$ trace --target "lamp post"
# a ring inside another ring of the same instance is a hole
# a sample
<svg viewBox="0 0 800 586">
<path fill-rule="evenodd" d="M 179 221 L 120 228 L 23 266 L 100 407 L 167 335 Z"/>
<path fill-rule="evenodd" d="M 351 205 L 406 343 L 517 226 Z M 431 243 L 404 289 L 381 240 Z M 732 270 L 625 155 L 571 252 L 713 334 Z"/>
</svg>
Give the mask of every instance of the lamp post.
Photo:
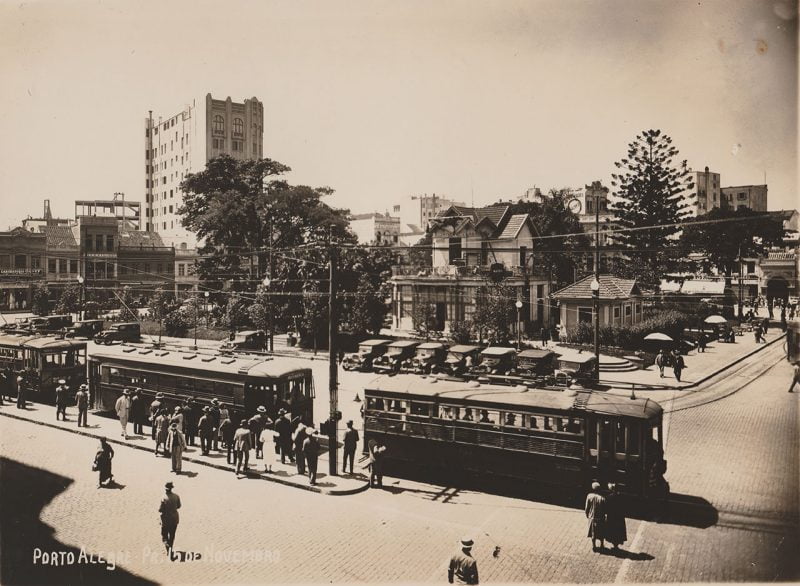
<svg viewBox="0 0 800 586">
<path fill-rule="evenodd" d="M 738 316 L 741 322 L 743 315 L 743 302 L 742 298 L 743 294 L 743 272 L 741 252 L 741 245 L 740 245 L 736 261 L 738 265 Z"/>
<path fill-rule="evenodd" d="M 78 283 L 80 287 L 79 302 L 79 320 L 84 320 L 84 312 L 83 308 L 84 300 L 84 280 L 83 276 L 79 275 L 76 278 Z"/>
<path fill-rule="evenodd" d="M 596 362 L 594 370 L 595 372 L 595 380 L 599 382 L 599 334 L 600 318 L 599 314 L 600 308 L 600 295 L 600 284 L 597 273 L 590 285 L 592 292 L 594 307 L 594 346 Z"/>
<path fill-rule="evenodd" d="M 266 342 L 267 346 L 267 351 L 274 352 L 274 346 L 272 340 L 273 336 L 272 331 L 272 326 L 271 303 L 269 303 L 266 308 L 267 312 L 267 323 L 265 324 L 267 328 L 267 338 Z M 268 289 L 271 283 L 271 280 L 269 276 L 267 276 L 263 279 L 262 283 L 265 288 Z"/>
<path fill-rule="evenodd" d="M 515 304 L 516 309 L 517 313 L 517 350 L 519 351 L 521 348 L 521 310 L 523 306 L 523 301 L 517 300 Z"/>
<path fill-rule="evenodd" d="M 209 326 L 209 308 L 208 310 L 210 293 L 209 291 L 205 291 L 204 294 L 205 299 L 204 306 L 204 310 L 206 313 L 206 327 L 208 330 Z"/>
</svg>

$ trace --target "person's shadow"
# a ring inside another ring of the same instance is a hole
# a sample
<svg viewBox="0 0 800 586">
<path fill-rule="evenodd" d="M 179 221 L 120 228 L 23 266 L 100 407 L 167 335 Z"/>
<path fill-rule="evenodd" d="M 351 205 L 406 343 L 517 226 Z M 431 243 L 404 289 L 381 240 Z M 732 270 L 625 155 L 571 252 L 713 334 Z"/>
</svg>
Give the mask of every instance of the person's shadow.
<svg viewBox="0 0 800 586">
<path fill-rule="evenodd" d="M 101 486 L 101 488 L 107 489 L 120 490 L 124 489 L 126 486 L 117 482 L 114 480 L 110 480 L 109 482 Z"/>
<path fill-rule="evenodd" d="M 607 555 L 623 559 L 629 559 L 635 561 L 649 561 L 655 559 L 654 556 L 644 552 L 633 552 L 619 548 L 617 549 L 603 547 L 597 551 L 603 555 Z"/>
</svg>

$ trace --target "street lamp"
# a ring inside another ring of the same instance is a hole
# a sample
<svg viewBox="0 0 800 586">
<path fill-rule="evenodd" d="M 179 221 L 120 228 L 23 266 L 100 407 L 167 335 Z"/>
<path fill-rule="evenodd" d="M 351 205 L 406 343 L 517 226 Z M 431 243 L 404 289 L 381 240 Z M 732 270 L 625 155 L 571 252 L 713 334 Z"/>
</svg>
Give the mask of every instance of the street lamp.
<svg viewBox="0 0 800 586">
<path fill-rule="evenodd" d="M 268 351 L 274 352 L 273 329 L 272 324 L 271 303 L 268 303 L 266 308 L 267 312 L 267 323 L 268 337 L 267 341 Z M 265 288 L 270 288 L 271 280 L 270 276 L 266 276 L 263 280 L 262 283 Z"/>
<path fill-rule="evenodd" d="M 205 291 L 204 296 L 205 297 L 204 310 L 206 313 L 206 327 L 208 330 L 209 326 L 209 301 L 210 293 L 209 291 Z"/>
<path fill-rule="evenodd" d="M 521 348 L 521 310 L 523 306 L 523 302 L 517 299 L 515 305 L 517 312 L 517 350 L 519 351 Z"/>
<path fill-rule="evenodd" d="M 594 326 L 594 346 L 596 362 L 595 365 L 595 380 L 599 382 L 599 349 L 600 303 L 600 283 L 596 274 L 590 285 L 594 303 L 594 317 L 595 321 Z"/>
<path fill-rule="evenodd" d="M 83 320 L 84 318 L 83 303 L 84 305 L 84 280 L 83 276 L 79 275 L 76 278 L 78 283 L 80 287 L 79 304 L 79 320 Z"/>
</svg>

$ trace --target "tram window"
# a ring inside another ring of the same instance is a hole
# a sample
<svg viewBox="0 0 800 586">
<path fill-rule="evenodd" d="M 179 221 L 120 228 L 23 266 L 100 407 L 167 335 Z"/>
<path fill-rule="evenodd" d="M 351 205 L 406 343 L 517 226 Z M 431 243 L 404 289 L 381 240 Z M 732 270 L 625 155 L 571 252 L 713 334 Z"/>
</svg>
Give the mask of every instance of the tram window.
<svg viewBox="0 0 800 586">
<path fill-rule="evenodd" d="M 499 412 L 494 410 L 480 410 L 480 416 L 479 423 L 495 423 L 499 421 Z"/>
<path fill-rule="evenodd" d="M 400 413 L 406 413 L 406 408 L 405 401 L 398 400 L 390 401 L 389 410 L 393 412 Z"/>
<path fill-rule="evenodd" d="M 439 411 L 438 418 L 443 419 L 449 420 L 453 420 L 458 419 L 458 408 L 451 406 L 440 406 Z"/>
<path fill-rule="evenodd" d="M 175 388 L 180 391 L 187 393 L 194 393 L 194 385 L 192 379 L 177 377 L 175 379 Z"/>
<path fill-rule="evenodd" d="M 214 385 L 213 381 L 206 380 L 200 379 L 195 379 L 195 388 L 197 392 L 202 393 L 210 394 L 214 394 Z"/>
<path fill-rule="evenodd" d="M 638 423 L 629 423 L 628 426 L 628 453 L 632 455 L 639 455 L 639 427 Z"/>
<path fill-rule="evenodd" d="M 432 405 L 428 403 L 415 402 L 411 401 L 410 404 L 410 414 L 423 417 L 430 417 L 431 413 L 431 409 Z"/>
<path fill-rule="evenodd" d="M 583 429 L 582 420 L 578 419 L 564 418 L 564 426 L 563 431 L 567 433 L 571 433 L 576 434 L 583 435 Z"/>
<path fill-rule="evenodd" d="M 215 393 L 221 396 L 232 397 L 233 395 L 233 385 L 229 383 L 219 382 L 214 382 Z"/>
<path fill-rule="evenodd" d="M 366 401 L 367 405 L 366 406 L 367 410 L 378 411 L 384 411 L 384 403 L 383 399 L 377 398 L 368 397 Z"/>
<path fill-rule="evenodd" d="M 177 389 L 177 378 L 174 376 L 162 374 L 158 376 L 158 384 L 159 388 L 173 389 Z"/>
<path fill-rule="evenodd" d="M 508 427 L 524 427 L 524 419 L 523 415 L 511 412 L 505 412 L 504 425 Z"/>
<path fill-rule="evenodd" d="M 547 416 L 546 416 L 542 418 L 543 420 L 543 428 L 546 430 L 551 430 L 553 429 L 553 425 L 552 418 Z"/>
<path fill-rule="evenodd" d="M 541 418 L 535 415 L 530 415 L 529 418 L 529 427 L 532 429 L 539 429 L 541 426 L 541 422 L 539 421 Z"/>
<path fill-rule="evenodd" d="M 465 408 L 460 418 L 463 421 L 471 422 L 474 421 L 475 415 L 474 417 L 473 410 L 470 408 Z"/>
</svg>

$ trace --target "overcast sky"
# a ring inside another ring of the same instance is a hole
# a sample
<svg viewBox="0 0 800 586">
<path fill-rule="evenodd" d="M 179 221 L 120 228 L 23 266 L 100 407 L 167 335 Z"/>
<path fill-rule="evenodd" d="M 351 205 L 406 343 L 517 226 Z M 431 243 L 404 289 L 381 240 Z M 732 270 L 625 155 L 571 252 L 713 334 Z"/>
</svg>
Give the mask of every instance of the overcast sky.
<svg viewBox="0 0 800 586">
<path fill-rule="evenodd" d="M 766 172 L 770 209 L 799 207 L 797 183 L 797 15 L 794 1 L 590 1 L 556 0 L 450 2 L 438 1 L 270 2 L 70 1 L 0 2 L 0 136 L 0 228 L 15 224 L 28 215 L 40 215 L 43 199 L 50 198 L 54 213 L 69 217 L 74 199 L 100 199 L 122 190 L 127 199 L 145 201 L 143 120 L 149 109 L 170 116 L 194 96 L 260 98 L 265 110 L 264 154 L 292 167 L 291 182 L 335 188 L 329 203 L 358 212 L 383 211 L 410 195 L 434 192 L 477 204 L 521 195 L 528 187 L 580 186 L 598 179 L 607 183 L 628 142 L 642 129 L 661 128 L 693 168 L 720 171 L 723 186 L 763 183 Z"/>
</svg>

